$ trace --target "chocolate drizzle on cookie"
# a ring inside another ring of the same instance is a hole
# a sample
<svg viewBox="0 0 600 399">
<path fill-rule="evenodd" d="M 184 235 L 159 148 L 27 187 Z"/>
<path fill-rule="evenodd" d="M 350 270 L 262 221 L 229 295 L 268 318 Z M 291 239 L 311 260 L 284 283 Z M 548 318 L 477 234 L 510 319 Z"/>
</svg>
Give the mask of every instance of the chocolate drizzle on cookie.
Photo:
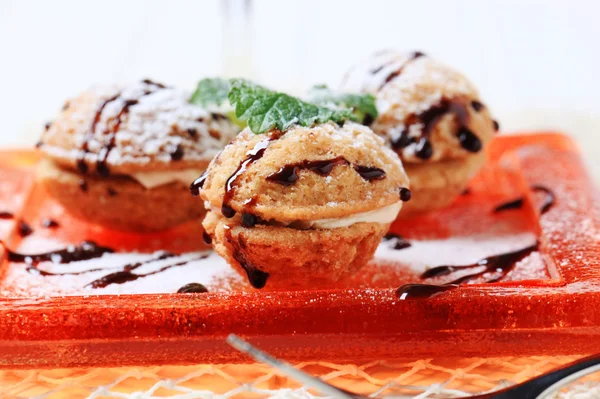
<svg viewBox="0 0 600 399">
<path fill-rule="evenodd" d="M 411 114 L 406 117 L 404 121 L 404 126 L 398 136 L 392 139 L 391 144 L 393 148 L 397 150 L 405 148 L 412 144 L 415 145 L 415 155 L 424 160 L 430 159 L 433 154 L 433 149 L 429 138 L 433 130 L 443 117 L 448 114 L 454 114 L 459 125 L 457 136 L 461 146 L 466 150 L 474 153 L 479 152 L 482 148 L 482 144 L 479 138 L 468 128 L 469 116 L 469 112 L 463 100 L 458 98 L 450 99 L 443 97 L 438 104 L 433 104 L 430 108 L 417 114 Z M 419 137 L 411 137 L 409 134 L 413 125 L 422 125 Z"/>
<path fill-rule="evenodd" d="M 255 288 L 260 289 L 266 285 L 269 275 L 269 273 L 264 272 L 254 265 L 248 260 L 246 255 L 247 247 L 246 243 L 241 235 L 238 235 L 237 239 L 234 239 L 230 229 L 225 229 L 225 238 L 232 248 L 232 254 L 234 258 L 240 265 L 247 275 L 249 283 Z"/>
<path fill-rule="evenodd" d="M 440 293 L 459 287 L 461 284 L 484 277 L 488 274 L 492 274 L 493 277 L 485 279 L 485 283 L 494 283 L 499 281 L 506 277 L 514 268 L 516 263 L 538 250 L 539 244 L 537 243 L 519 250 L 504 253 L 487 257 L 472 264 L 464 265 L 445 265 L 432 268 L 423 273 L 420 277 L 422 279 L 427 279 L 449 275 L 455 272 L 459 271 L 476 269 L 475 271 L 455 279 L 452 281 L 442 285 L 422 284 L 409 284 L 403 285 L 397 289 L 396 294 L 400 299 L 430 298 Z"/>
<path fill-rule="evenodd" d="M 388 75 L 384 80 L 382 84 L 380 85 L 379 90 L 383 89 L 388 83 L 401 74 L 404 68 L 411 62 L 426 55 L 423 52 L 415 51 L 410 56 L 407 61 L 406 61 L 395 70 Z M 387 63 L 386 63 L 379 67 L 372 70 L 371 73 L 376 74 L 382 70 L 385 67 L 390 64 L 393 60 Z"/>
<path fill-rule="evenodd" d="M 401 201 L 406 202 L 410 201 L 412 197 L 412 193 L 408 188 L 402 187 L 399 190 L 399 196 Z"/>
<path fill-rule="evenodd" d="M 269 181 L 283 185 L 288 186 L 295 184 L 299 177 L 298 173 L 302 170 L 308 170 L 322 176 L 326 176 L 330 174 L 335 166 L 350 165 L 351 163 L 343 157 L 341 156 L 335 158 L 324 160 L 313 160 L 315 161 L 306 160 L 296 163 L 284 165 L 278 171 L 271 174 L 265 178 Z M 386 174 L 384 170 L 376 167 L 353 164 L 353 168 L 365 181 L 381 180 L 385 178 Z"/>
<path fill-rule="evenodd" d="M 200 195 L 200 191 L 203 187 L 207 177 L 207 171 L 204 171 L 201 176 L 196 179 L 189 187 L 191 195 L 194 196 L 198 196 Z"/>
<path fill-rule="evenodd" d="M 205 231 L 203 231 L 203 235 L 202 235 L 204 243 L 210 245 L 212 242 L 212 237 Z"/>
<path fill-rule="evenodd" d="M 108 157 L 111 151 L 116 145 L 116 135 L 125 116 L 129 113 L 129 109 L 138 103 L 141 97 L 148 95 L 166 87 L 161 84 L 147 79 L 142 82 L 152 87 L 147 89 L 136 99 L 124 99 L 122 107 L 115 118 L 107 122 L 107 127 L 102 134 L 107 137 L 107 142 L 100 151 L 97 158 L 96 167 L 96 171 L 100 176 L 107 177 L 110 173 L 107 163 Z M 78 169 L 82 174 L 86 174 L 89 170 L 85 157 L 89 151 L 89 143 L 94 137 L 98 125 L 101 119 L 103 112 L 107 105 L 122 98 L 122 92 L 117 93 L 117 94 L 102 102 L 95 114 L 89 131 L 85 134 L 83 144 L 77 158 L 76 164 Z"/>
<path fill-rule="evenodd" d="M 222 204 L 221 211 L 224 217 L 231 218 L 237 213 L 229 204 L 232 199 L 233 199 L 238 182 L 238 180 L 252 164 L 262 158 L 266 150 L 272 141 L 279 139 L 284 134 L 280 131 L 276 130 L 268 133 L 266 135 L 262 140 L 255 144 L 251 150 L 246 153 L 246 157 L 240 164 L 233 174 L 227 179 L 225 186 L 225 191 Z"/>
</svg>

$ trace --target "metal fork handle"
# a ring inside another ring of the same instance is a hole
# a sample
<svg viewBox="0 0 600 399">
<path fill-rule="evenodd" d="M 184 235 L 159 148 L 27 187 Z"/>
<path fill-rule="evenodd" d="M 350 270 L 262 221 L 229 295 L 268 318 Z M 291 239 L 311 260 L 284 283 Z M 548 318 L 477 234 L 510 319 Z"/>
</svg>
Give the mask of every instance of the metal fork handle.
<svg viewBox="0 0 600 399">
<path fill-rule="evenodd" d="M 584 376 L 600 370 L 600 355 L 594 355 L 574 362 L 554 371 L 540 376 L 516 386 L 492 393 L 470 397 L 467 399 L 512 399 L 516 398 L 525 399 L 541 399 L 545 396 L 570 383 Z"/>
</svg>

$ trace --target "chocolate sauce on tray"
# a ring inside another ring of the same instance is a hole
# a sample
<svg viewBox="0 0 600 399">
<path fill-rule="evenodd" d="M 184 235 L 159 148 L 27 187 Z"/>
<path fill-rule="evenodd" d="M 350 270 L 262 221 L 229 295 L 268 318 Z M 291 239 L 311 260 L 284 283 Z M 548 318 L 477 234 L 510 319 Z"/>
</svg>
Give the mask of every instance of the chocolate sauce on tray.
<svg viewBox="0 0 600 399">
<path fill-rule="evenodd" d="M 534 191 L 543 192 L 545 195 L 544 201 L 543 201 L 541 206 L 540 207 L 540 213 L 543 214 L 547 212 L 553 205 L 555 201 L 555 196 L 553 192 L 548 188 L 544 186 L 538 185 L 534 185 L 530 187 Z"/>
<path fill-rule="evenodd" d="M 207 293 L 208 289 L 203 285 L 199 283 L 190 283 L 183 286 L 177 290 L 177 293 Z"/>
<path fill-rule="evenodd" d="M 536 191 L 543 192 L 545 195 L 544 199 L 540 208 L 540 213 L 543 214 L 547 212 L 551 208 L 554 203 L 555 199 L 553 192 L 549 189 L 543 186 L 535 185 L 530 187 L 532 191 Z M 511 209 L 519 209 L 523 206 L 525 199 L 523 197 L 498 205 L 494 210 L 495 213 Z"/>
<path fill-rule="evenodd" d="M 384 236 L 384 241 L 389 241 L 394 240 L 395 242 L 393 246 L 394 249 L 399 250 L 405 249 L 410 247 L 413 245 L 408 241 L 406 240 L 402 237 L 401 236 L 394 233 L 389 233 Z"/>
<path fill-rule="evenodd" d="M 12 219 L 14 218 L 14 214 L 10 212 L 6 211 L 2 211 L 1 213 L 0 211 L 0 219 Z"/>
<path fill-rule="evenodd" d="M 207 177 L 207 171 L 204 171 L 201 176 L 196 179 L 190 186 L 189 189 L 190 189 L 190 193 L 194 196 L 198 196 L 200 195 L 200 191 L 203 187 Z"/>
<path fill-rule="evenodd" d="M 29 224 L 22 220 L 20 220 L 17 225 L 17 229 L 19 236 L 24 237 L 31 235 L 34 231 Z"/>
<path fill-rule="evenodd" d="M 515 209 L 521 209 L 524 203 L 524 198 L 517 198 L 517 199 L 506 202 L 495 207 L 494 212 L 494 213 L 498 213 L 503 211 Z"/>
<path fill-rule="evenodd" d="M 203 231 L 203 239 L 204 243 L 208 244 L 209 246 L 212 242 L 212 237 L 205 231 Z"/>
<path fill-rule="evenodd" d="M 492 256 L 482 259 L 475 263 L 467 265 L 449 266 L 439 266 L 428 270 L 421 275 L 421 279 L 425 279 L 444 276 L 460 270 L 474 269 L 484 267 L 482 271 L 475 272 L 456 279 L 448 283 L 440 285 L 424 284 L 406 284 L 401 286 L 397 289 L 396 294 L 400 299 L 430 298 L 440 293 L 459 287 L 460 284 L 482 277 L 488 273 L 500 273 L 497 277 L 487 279 L 484 283 L 492 283 L 497 282 L 508 275 L 519 261 L 538 249 L 538 243 L 515 251 Z"/>
<path fill-rule="evenodd" d="M 486 267 L 481 271 L 472 273 L 459 278 L 448 284 L 460 284 L 483 276 L 488 273 L 501 273 L 498 277 L 486 281 L 487 283 L 496 282 L 506 276 L 514 267 L 516 263 L 538 249 L 538 243 L 518 250 L 497 255 L 490 256 L 472 264 L 455 266 L 449 265 L 439 266 L 428 270 L 421 275 L 421 279 L 426 279 L 448 275 L 456 271 Z"/>
<path fill-rule="evenodd" d="M 33 254 L 22 254 L 5 248 L 8 254 L 8 260 L 14 262 L 25 263 L 29 265 L 34 265 L 40 262 L 47 261 L 64 264 L 79 261 L 88 260 L 101 257 L 106 253 L 112 253 L 113 249 L 106 247 L 102 247 L 91 241 L 85 241 L 77 245 L 72 245 L 62 249 L 43 253 Z"/>
<path fill-rule="evenodd" d="M 44 218 L 41 223 L 42 227 L 47 228 L 54 228 L 59 227 L 59 223 L 56 221 L 50 218 Z"/>
<path fill-rule="evenodd" d="M 500 130 L 500 126 L 498 122 L 499 121 L 493 120 L 493 123 L 494 129 L 496 132 Z"/>
<path fill-rule="evenodd" d="M 458 287 L 458 285 L 442 285 L 420 284 L 406 284 L 399 287 L 396 291 L 396 295 L 399 299 L 403 300 L 408 299 L 425 299 L 432 298 L 444 292 L 454 289 Z"/>
</svg>

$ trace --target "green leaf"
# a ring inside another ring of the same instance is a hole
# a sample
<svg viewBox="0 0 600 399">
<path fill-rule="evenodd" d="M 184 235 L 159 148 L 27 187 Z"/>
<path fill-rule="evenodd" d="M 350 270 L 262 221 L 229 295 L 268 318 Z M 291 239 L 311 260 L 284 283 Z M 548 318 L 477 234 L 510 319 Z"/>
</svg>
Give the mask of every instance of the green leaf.
<svg viewBox="0 0 600 399">
<path fill-rule="evenodd" d="M 228 80 L 220 78 L 206 78 L 201 80 L 200 80 L 195 91 L 190 98 L 190 103 L 206 107 L 212 105 L 219 106 L 224 104 L 228 99 L 228 94 L 231 87 L 230 83 Z"/>
<path fill-rule="evenodd" d="M 350 109 L 358 120 L 362 123 L 368 125 L 377 118 L 378 114 L 374 96 L 370 94 L 338 93 L 331 90 L 325 85 L 316 85 L 309 91 L 309 101 L 316 104 L 331 107 L 337 106 Z"/>
<path fill-rule="evenodd" d="M 228 98 L 230 103 L 235 109 L 235 114 L 238 119 L 246 121 L 254 134 L 262 134 L 275 128 L 284 131 L 296 124 L 303 126 L 312 126 L 319 123 L 333 122 L 342 123 L 347 120 L 356 120 L 355 116 L 348 110 L 339 110 L 306 102 L 281 92 L 276 92 L 243 79 L 232 79 Z"/>
</svg>

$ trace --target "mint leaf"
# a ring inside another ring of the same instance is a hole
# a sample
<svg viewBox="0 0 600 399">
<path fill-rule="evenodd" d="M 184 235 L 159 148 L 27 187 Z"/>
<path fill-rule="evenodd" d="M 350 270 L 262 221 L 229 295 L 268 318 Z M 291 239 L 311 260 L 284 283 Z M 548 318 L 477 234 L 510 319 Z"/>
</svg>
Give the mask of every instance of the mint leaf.
<svg viewBox="0 0 600 399">
<path fill-rule="evenodd" d="M 376 119 L 378 114 L 374 96 L 370 94 L 338 93 L 334 92 L 325 85 L 316 85 L 309 91 L 309 101 L 316 104 L 331 107 L 337 106 L 350 109 L 355 116 L 357 120 L 364 124 L 369 125 Z"/>
<path fill-rule="evenodd" d="M 228 80 L 220 78 L 206 78 L 199 81 L 195 90 L 190 99 L 190 103 L 206 107 L 212 105 L 219 106 L 224 104 L 228 99 L 228 95 L 231 85 Z"/>
<path fill-rule="evenodd" d="M 281 92 L 276 92 L 243 79 L 232 79 L 228 98 L 230 103 L 235 109 L 235 114 L 238 119 L 246 121 L 254 134 L 261 134 L 276 128 L 283 131 L 296 124 L 303 126 L 312 126 L 318 123 L 325 123 L 330 121 L 341 123 L 347 120 L 355 120 L 355 116 L 348 110 L 338 110 L 309 103 Z"/>
</svg>

